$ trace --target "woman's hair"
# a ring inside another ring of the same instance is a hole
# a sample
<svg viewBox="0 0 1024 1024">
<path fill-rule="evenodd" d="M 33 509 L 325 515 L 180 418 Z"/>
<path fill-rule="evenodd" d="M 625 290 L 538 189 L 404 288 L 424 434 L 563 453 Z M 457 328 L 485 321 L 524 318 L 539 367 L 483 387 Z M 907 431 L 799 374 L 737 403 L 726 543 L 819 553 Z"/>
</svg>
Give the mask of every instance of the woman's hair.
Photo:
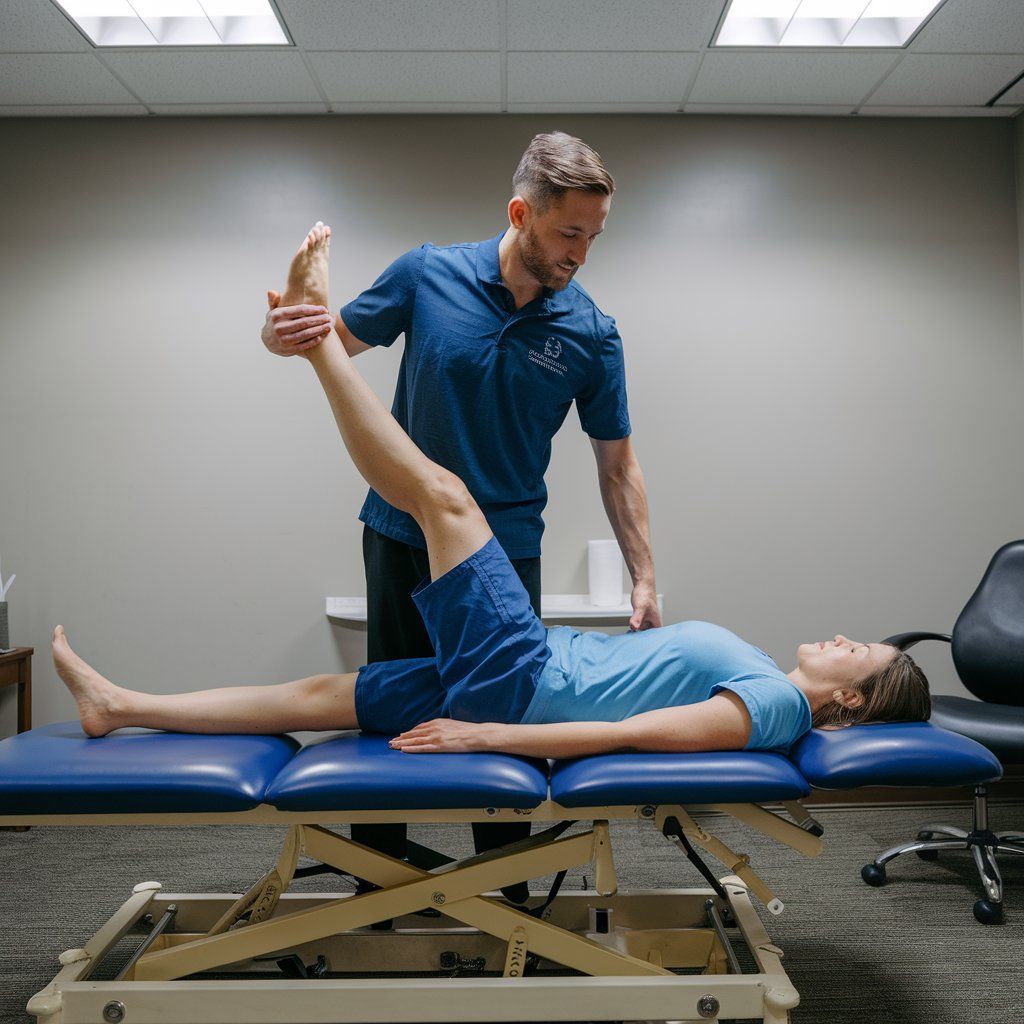
<svg viewBox="0 0 1024 1024">
<path fill-rule="evenodd" d="M 931 705 L 928 680 L 923 671 L 906 652 L 896 649 L 895 655 L 888 664 L 855 685 L 864 701 L 858 708 L 847 708 L 833 701 L 818 710 L 813 717 L 814 727 L 830 726 L 834 727 L 873 722 L 896 721 L 925 721 L 930 717 Z"/>
<path fill-rule="evenodd" d="M 577 190 L 612 196 L 615 187 L 613 179 L 604 167 L 600 157 L 594 150 L 579 139 L 562 132 L 536 134 L 524 153 L 513 176 L 512 182 L 514 194 L 525 195 L 537 205 L 539 213 L 543 213 L 553 201 L 559 201 L 568 190 Z"/>
</svg>

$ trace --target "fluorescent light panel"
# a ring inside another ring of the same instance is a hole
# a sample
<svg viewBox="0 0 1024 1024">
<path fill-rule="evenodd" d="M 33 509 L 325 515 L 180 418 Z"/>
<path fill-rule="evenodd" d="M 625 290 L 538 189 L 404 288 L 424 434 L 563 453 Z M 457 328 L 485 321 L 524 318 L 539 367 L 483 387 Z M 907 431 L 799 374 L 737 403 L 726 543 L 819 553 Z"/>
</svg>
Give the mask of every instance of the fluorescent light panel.
<svg viewBox="0 0 1024 1024">
<path fill-rule="evenodd" d="M 268 0 L 56 0 L 65 12 L 97 46 L 152 46 L 287 45 L 289 41 Z"/>
<path fill-rule="evenodd" d="M 715 42 L 718 46 L 799 47 L 901 47 L 944 0 L 733 0 Z"/>
</svg>

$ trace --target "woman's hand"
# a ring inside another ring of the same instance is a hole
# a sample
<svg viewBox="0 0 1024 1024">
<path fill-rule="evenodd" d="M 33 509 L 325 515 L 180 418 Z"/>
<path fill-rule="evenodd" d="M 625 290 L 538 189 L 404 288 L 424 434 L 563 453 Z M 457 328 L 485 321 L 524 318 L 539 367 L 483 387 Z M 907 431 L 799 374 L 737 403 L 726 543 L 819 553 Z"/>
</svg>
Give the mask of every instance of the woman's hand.
<svg viewBox="0 0 1024 1024">
<path fill-rule="evenodd" d="M 471 723 L 447 719 L 436 719 L 419 725 L 397 736 L 389 742 L 389 747 L 409 753 L 474 752 L 494 749 L 493 741 L 497 727 L 492 723 Z"/>
</svg>

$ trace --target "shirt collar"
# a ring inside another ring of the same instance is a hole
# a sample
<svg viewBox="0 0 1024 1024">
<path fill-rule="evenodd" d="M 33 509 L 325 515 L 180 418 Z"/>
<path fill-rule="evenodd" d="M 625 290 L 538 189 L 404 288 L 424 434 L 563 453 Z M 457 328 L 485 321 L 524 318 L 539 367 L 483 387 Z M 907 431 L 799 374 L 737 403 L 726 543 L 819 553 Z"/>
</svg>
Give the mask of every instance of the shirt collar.
<svg viewBox="0 0 1024 1024">
<path fill-rule="evenodd" d="M 478 243 L 477 254 L 477 276 L 480 281 L 503 286 L 503 282 L 500 268 L 499 245 L 507 231 L 502 231 L 498 236 Z M 557 301 L 557 292 L 544 286 L 542 293 L 545 311 L 550 310 Z"/>
</svg>

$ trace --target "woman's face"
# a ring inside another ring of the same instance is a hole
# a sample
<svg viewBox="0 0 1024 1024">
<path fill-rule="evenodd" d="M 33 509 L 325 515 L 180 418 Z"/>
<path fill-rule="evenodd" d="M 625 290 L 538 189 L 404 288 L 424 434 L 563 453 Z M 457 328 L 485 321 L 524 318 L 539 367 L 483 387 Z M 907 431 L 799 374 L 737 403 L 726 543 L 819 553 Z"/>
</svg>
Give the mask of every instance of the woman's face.
<svg viewBox="0 0 1024 1024">
<path fill-rule="evenodd" d="M 809 679 L 839 686 L 851 686 L 868 677 L 888 664 L 896 654 L 895 648 L 890 645 L 879 643 L 858 643 L 838 633 L 832 640 L 802 644 L 797 649 L 797 665 Z"/>
</svg>

